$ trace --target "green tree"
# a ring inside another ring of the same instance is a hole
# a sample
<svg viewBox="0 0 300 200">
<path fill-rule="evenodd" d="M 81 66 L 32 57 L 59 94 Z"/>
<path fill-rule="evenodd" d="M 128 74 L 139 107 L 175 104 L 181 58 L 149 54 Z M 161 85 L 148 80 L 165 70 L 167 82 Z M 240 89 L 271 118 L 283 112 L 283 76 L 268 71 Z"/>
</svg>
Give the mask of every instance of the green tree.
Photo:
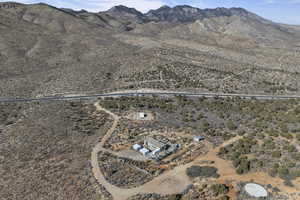
<svg viewBox="0 0 300 200">
<path fill-rule="evenodd" d="M 228 120 L 226 124 L 226 127 L 230 130 L 236 130 L 237 129 L 237 125 L 231 120 Z"/>
<path fill-rule="evenodd" d="M 281 156 L 281 152 L 279 151 L 276 151 L 272 152 L 272 157 L 275 158 L 280 158 Z"/>
</svg>

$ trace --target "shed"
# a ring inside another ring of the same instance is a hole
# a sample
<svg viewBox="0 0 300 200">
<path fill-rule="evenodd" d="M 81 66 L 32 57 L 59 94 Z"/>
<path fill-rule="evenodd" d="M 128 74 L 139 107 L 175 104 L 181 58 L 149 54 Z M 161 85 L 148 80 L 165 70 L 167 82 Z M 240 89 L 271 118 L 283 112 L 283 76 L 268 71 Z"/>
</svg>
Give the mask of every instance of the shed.
<svg viewBox="0 0 300 200">
<path fill-rule="evenodd" d="M 139 151 L 142 147 L 142 146 L 138 144 L 134 144 L 132 147 L 134 150 Z"/>
<path fill-rule="evenodd" d="M 148 149 L 144 148 L 140 149 L 139 152 L 143 154 L 145 157 L 150 151 Z"/>
<path fill-rule="evenodd" d="M 192 139 L 197 142 L 201 141 L 205 139 L 203 136 L 196 136 Z"/>
<path fill-rule="evenodd" d="M 147 113 L 141 112 L 139 114 L 139 118 L 143 119 L 146 118 L 147 118 Z"/>
</svg>

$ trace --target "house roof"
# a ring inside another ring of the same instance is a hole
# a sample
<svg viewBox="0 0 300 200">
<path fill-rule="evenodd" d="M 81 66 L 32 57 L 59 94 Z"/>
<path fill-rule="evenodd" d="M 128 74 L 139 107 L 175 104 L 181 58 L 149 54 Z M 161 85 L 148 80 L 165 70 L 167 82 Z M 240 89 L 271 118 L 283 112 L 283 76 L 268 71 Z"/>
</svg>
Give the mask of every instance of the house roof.
<svg viewBox="0 0 300 200">
<path fill-rule="evenodd" d="M 140 152 L 143 153 L 148 153 L 150 151 L 148 150 L 149 149 L 144 148 L 140 149 Z"/>
<path fill-rule="evenodd" d="M 158 148 L 161 148 L 165 146 L 166 144 L 163 143 L 159 141 L 154 139 L 151 137 L 146 137 L 145 141 L 150 144 Z"/>
<path fill-rule="evenodd" d="M 137 144 L 135 144 L 134 143 L 133 148 L 141 148 L 141 145 Z"/>
</svg>

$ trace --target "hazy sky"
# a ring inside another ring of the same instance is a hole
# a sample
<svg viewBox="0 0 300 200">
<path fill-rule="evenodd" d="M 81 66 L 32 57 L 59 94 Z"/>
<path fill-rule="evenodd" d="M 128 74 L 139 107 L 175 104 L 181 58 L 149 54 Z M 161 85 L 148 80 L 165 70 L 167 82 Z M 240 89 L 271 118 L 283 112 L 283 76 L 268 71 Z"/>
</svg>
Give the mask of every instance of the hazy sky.
<svg viewBox="0 0 300 200">
<path fill-rule="evenodd" d="M 296 24 L 300 25 L 300 0 L 14 0 L 21 3 L 37 3 L 42 2 L 58 7 L 71 8 L 77 10 L 84 9 L 89 11 L 96 12 L 106 10 L 110 8 L 115 5 L 124 5 L 129 7 L 133 7 L 139 10 L 139 11 L 146 12 L 150 9 L 155 9 L 160 7 L 163 5 L 168 5 L 172 6 L 185 4 L 201 8 L 229 7 L 242 7 L 259 15 L 277 22 L 287 23 L 292 24 Z"/>
</svg>

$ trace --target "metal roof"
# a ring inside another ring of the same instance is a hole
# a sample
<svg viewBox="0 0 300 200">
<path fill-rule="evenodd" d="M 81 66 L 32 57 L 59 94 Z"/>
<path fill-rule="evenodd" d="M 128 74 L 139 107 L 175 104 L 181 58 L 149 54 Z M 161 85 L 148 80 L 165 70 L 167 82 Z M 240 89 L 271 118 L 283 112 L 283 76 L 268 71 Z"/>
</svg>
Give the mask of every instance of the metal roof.
<svg viewBox="0 0 300 200">
<path fill-rule="evenodd" d="M 145 154 L 151 151 L 145 148 L 143 148 L 139 150 L 141 153 Z"/>
<path fill-rule="evenodd" d="M 135 144 L 133 145 L 133 149 L 139 150 L 138 149 L 142 148 L 142 146 L 138 144 Z"/>
<path fill-rule="evenodd" d="M 160 148 L 164 147 L 166 144 L 154 139 L 151 137 L 146 137 L 145 142 L 150 144 L 151 145 L 156 146 L 154 147 Z"/>
</svg>

